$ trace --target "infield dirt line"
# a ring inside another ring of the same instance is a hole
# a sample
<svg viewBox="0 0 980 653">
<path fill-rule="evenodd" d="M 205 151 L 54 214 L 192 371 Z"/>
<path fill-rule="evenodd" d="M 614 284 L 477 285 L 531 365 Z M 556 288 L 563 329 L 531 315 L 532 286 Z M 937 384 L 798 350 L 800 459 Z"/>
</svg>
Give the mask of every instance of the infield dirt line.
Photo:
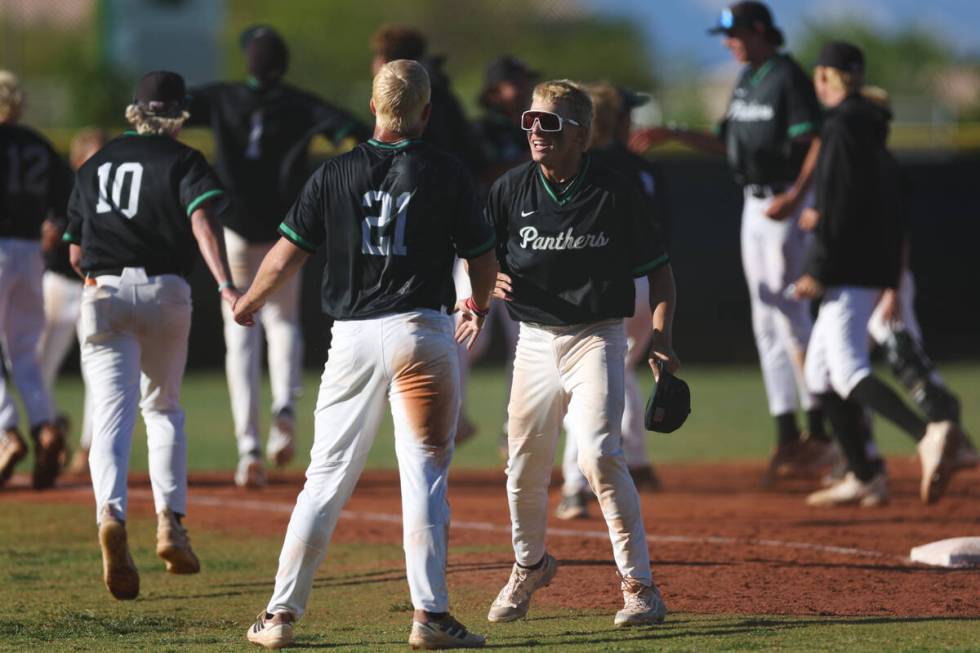
<svg viewBox="0 0 980 653">
<path fill-rule="evenodd" d="M 803 550 L 812 552 L 884 560 L 914 567 L 918 566 L 907 557 L 858 548 L 771 539 L 758 539 L 715 536 L 659 535 L 647 533 L 648 542 L 661 543 L 706 544 L 724 547 L 729 546 L 757 546 L 770 548 Z M 202 496 L 198 494 L 187 498 L 189 503 L 202 506 L 231 508 L 287 514 L 292 512 L 294 503 Z M 402 520 L 400 514 L 344 510 L 340 518 L 362 521 L 401 524 Z M 512 531 L 509 525 L 480 521 L 452 520 L 451 529 L 491 532 L 508 534 Z M 608 540 L 608 531 L 549 527 L 548 535 L 559 537 L 572 537 L 589 539 Z M 152 493 L 147 490 L 130 490 L 129 494 L 132 499 L 152 500 Z"/>
</svg>

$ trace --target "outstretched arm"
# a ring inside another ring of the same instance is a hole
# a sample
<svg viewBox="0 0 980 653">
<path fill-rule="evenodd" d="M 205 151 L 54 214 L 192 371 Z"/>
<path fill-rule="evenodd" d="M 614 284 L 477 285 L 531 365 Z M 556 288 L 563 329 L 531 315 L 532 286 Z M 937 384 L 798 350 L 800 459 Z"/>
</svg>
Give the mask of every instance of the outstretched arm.
<svg viewBox="0 0 980 653">
<path fill-rule="evenodd" d="M 192 231 L 206 265 L 217 283 L 222 299 L 227 302 L 233 307 L 241 294 L 233 285 L 225 247 L 223 232 L 217 218 L 212 211 L 209 201 L 194 210 L 191 216 Z"/>
<path fill-rule="evenodd" d="M 264 258 L 252 284 L 234 307 L 234 315 L 236 322 L 245 326 L 254 326 L 254 315 L 264 304 L 267 298 L 279 288 L 298 271 L 309 257 L 310 253 L 298 247 L 285 238 L 280 238 Z"/>
</svg>

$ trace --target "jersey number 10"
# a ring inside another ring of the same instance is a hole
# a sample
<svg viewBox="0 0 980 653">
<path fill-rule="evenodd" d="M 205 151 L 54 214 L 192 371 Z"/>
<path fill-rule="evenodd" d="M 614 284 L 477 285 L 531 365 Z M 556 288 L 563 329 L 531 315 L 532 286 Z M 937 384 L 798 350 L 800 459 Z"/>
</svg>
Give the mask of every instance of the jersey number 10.
<svg viewBox="0 0 980 653">
<path fill-rule="evenodd" d="M 380 208 L 377 215 L 364 217 L 362 228 L 362 254 L 385 256 L 393 255 L 400 256 L 408 255 L 405 243 L 405 234 L 408 205 L 414 193 L 404 192 L 393 199 L 390 193 L 378 190 L 366 192 L 363 198 L 363 206 L 370 210 L 379 202 Z"/>
<path fill-rule="evenodd" d="M 140 163 L 128 162 L 120 165 L 116 168 L 114 176 L 111 174 L 112 162 L 106 162 L 97 169 L 99 186 L 99 196 L 96 208 L 96 213 L 106 213 L 112 211 L 114 206 L 127 218 L 132 219 L 138 211 L 139 195 L 143 173 L 143 168 Z M 128 198 L 124 207 L 122 204 L 122 193 L 125 180 L 127 175 L 131 175 Z M 112 182 L 111 195 L 111 205 L 109 186 L 111 177 Z"/>
</svg>

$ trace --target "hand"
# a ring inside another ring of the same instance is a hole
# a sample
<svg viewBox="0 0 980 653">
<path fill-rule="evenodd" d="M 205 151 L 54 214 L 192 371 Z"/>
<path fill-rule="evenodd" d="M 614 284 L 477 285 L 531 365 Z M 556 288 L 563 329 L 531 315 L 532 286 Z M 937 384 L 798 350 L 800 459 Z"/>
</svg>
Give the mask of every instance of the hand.
<svg viewBox="0 0 980 653">
<path fill-rule="evenodd" d="M 223 288 L 220 294 L 221 299 L 227 303 L 233 310 L 238 300 L 241 298 L 242 294 L 239 290 L 233 287 Z"/>
<path fill-rule="evenodd" d="M 887 324 L 894 324 L 900 320 L 901 313 L 898 292 L 894 289 L 889 288 L 884 291 L 879 302 L 881 306 L 883 321 Z"/>
<path fill-rule="evenodd" d="M 793 294 L 794 298 L 799 300 L 804 299 L 815 299 L 823 295 L 825 290 L 822 283 L 810 275 L 804 275 L 795 282 Z"/>
<path fill-rule="evenodd" d="M 510 276 L 502 272 L 498 272 L 495 283 L 495 286 L 492 293 L 492 297 L 506 301 L 511 301 L 513 292 L 512 285 L 512 280 Z"/>
<path fill-rule="evenodd" d="M 40 240 L 42 252 L 47 253 L 55 250 L 59 245 L 63 232 L 63 230 L 50 220 L 43 220 L 41 227 L 41 238 Z"/>
<path fill-rule="evenodd" d="M 810 206 L 802 211 L 798 223 L 799 228 L 804 231 L 811 232 L 816 228 L 821 218 L 820 212 Z"/>
<path fill-rule="evenodd" d="M 630 135 L 628 141 L 628 146 L 631 151 L 637 154 L 643 154 L 653 147 L 665 143 L 673 138 L 673 133 L 671 129 L 664 127 L 650 127 L 634 130 Z"/>
<path fill-rule="evenodd" d="M 467 299 L 457 300 L 453 313 L 459 312 L 455 333 L 455 339 L 457 343 L 465 344 L 467 350 L 471 350 L 476 340 L 479 335 L 486 318 L 471 311 L 466 305 Z"/>
<path fill-rule="evenodd" d="M 232 309 L 235 322 L 242 326 L 251 327 L 255 325 L 255 315 L 261 308 L 262 304 L 255 304 L 247 295 L 241 295 L 237 290 L 233 291 L 238 295 L 232 305 Z M 224 290 L 222 295 L 224 298 Z"/>
<path fill-rule="evenodd" d="M 665 338 L 661 332 L 655 331 L 651 344 L 648 357 L 648 362 L 653 373 L 654 380 L 659 383 L 660 375 L 660 364 L 662 363 L 664 367 L 669 373 L 674 374 L 680 367 L 680 361 L 673 349 L 671 343 Z"/>
<path fill-rule="evenodd" d="M 795 210 L 799 202 L 799 197 L 794 191 L 787 191 L 774 196 L 765 213 L 767 217 L 774 220 L 781 221 L 791 216 Z"/>
</svg>

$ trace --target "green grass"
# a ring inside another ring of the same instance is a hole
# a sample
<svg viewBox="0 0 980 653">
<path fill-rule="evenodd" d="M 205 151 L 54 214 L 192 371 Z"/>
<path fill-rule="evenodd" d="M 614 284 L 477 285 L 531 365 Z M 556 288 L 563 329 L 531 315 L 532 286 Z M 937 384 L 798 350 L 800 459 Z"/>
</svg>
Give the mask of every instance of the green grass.
<svg viewBox="0 0 980 653">
<path fill-rule="evenodd" d="M 217 533 L 198 529 L 193 532 L 195 547 L 204 562 L 204 574 L 181 577 L 166 575 L 153 552 L 154 523 L 147 518 L 131 517 L 128 528 L 136 563 L 141 571 L 141 597 L 133 602 L 114 602 L 100 583 L 101 564 L 92 516 L 88 510 L 62 505 L 22 505 L 5 503 L 0 515 L 0 651 L 250 651 L 243 634 L 270 595 L 281 537 Z M 487 625 L 485 613 L 494 588 L 459 586 L 460 575 L 450 575 L 454 612 L 469 628 L 489 636 L 489 643 L 499 650 L 570 651 L 808 651 L 976 651 L 980 629 L 976 620 L 943 619 L 843 618 L 672 614 L 661 628 L 626 631 L 614 629 L 609 612 L 536 607 L 529 620 L 505 625 Z M 339 651 L 405 651 L 410 611 L 398 544 L 337 544 L 316 580 L 308 612 L 297 628 L 298 647 Z M 467 547 L 467 552 L 507 555 L 503 547 Z"/>
<path fill-rule="evenodd" d="M 697 462 L 739 459 L 759 459 L 766 456 L 773 441 L 774 427 L 767 413 L 761 375 L 754 366 L 689 366 L 681 375 L 692 385 L 693 411 L 684 428 L 670 435 L 647 433 L 649 450 L 655 462 Z M 192 470 L 233 469 L 237 457 L 224 374 L 215 372 L 189 374 L 185 381 L 182 396 L 186 411 L 189 442 L 189 465 Z M 467 409 L 480 428 L 479 435 L 456 452 L 454 468 L 492 468 L 501 466 L 496 451 L 496 439 L 504 420 L 506 386 L 502 367 L 479 367 L 474 370 L 467 396 Z M 980 422 L 980 364 L 944 365 L 943 375 L 961 397 L 966 426 Z M 312 415 L 319 379 L 316 373 L 307 373 L 304 380 L 305 393 L 298 406 L 299 454 L 292 466 L 298 470 L 306 466 L 312 441 Z M 396 465 L 390 417 L 383 422 L 369 460 L 369 467 L 388 468 Z M 59 383 L 56 392 L 59 405 L 78 420 L 82 405 L 81 382 L 77 377 L 65 377 Z M 911 441 L 889 424 L 878 420 L 877 431 L 881 448 L 888 454 L 912 454 Z M 138 420 L 131 470 L 146 470 L 145 434 L 142 423 Z M 645 393 L 651 388 L 650 375 L 641 371 Z M 268 426 L 268 398 L 263 406 L 263 425 Z"/>
</svg>

